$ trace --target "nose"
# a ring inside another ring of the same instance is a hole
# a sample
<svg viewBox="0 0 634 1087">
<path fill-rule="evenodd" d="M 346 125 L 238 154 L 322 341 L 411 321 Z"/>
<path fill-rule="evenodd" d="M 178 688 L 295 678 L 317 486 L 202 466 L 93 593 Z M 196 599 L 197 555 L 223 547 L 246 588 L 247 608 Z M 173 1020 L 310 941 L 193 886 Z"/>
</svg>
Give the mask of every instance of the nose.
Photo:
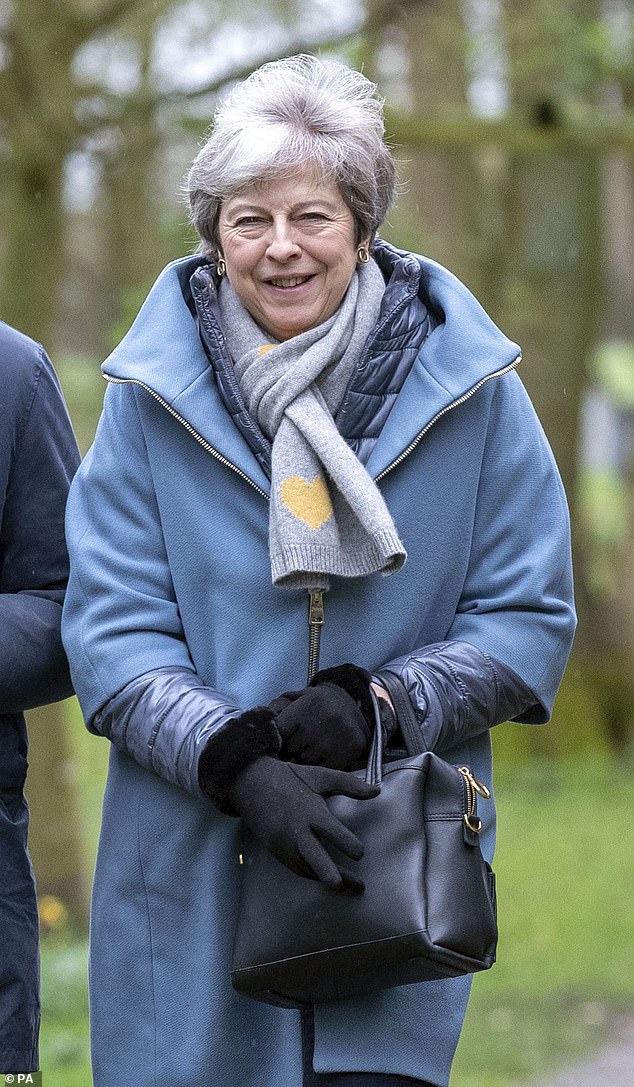
<svg viewBox="0 0 634 1087">
<path fill-rule="evenodd" d="M 267 247 L 267 256 L 272 260 L 283 263 L 301 254 L 301 248 L 293 224 L 284 218 L 282 219 L 275 219 L 271 225 Z"/>
</svg>

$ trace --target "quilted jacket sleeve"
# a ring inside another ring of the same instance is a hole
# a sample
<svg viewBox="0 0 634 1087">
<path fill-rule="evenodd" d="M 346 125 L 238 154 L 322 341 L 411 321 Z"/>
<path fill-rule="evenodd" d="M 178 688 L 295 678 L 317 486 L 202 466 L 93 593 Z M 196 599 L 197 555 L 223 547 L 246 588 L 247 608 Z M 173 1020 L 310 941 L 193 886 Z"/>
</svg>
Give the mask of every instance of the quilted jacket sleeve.
<svg viewBox="0 0 634 1087">
<path fill-rule="evenodd" d="M 193 672 L 177 668 L 164 667 L 152 670 L 131 681 L 88 721 L 89 730 L 104 736 L 148 770 L 196 795 L 202 795 L 198 782 L 198 765 L 201 754 L 209 737 L 225 727 L 240 711 L 219 693 L 204 685 Z"/>
<path fill-rule="evenodd" d="M 435 644 L 391 662 L 377 673 L 376 678 L 386 687 L 393 701 L 401 730 L 419 729 L 411 739 L 415 750 L 422 738 L 424 749 L 440 752 L 465 741 L 502 722 L 517 718 L 536 702 L 533 694 L 509 667 L 485 654 L 471 644 L 456 641 Z"/>
</svg>

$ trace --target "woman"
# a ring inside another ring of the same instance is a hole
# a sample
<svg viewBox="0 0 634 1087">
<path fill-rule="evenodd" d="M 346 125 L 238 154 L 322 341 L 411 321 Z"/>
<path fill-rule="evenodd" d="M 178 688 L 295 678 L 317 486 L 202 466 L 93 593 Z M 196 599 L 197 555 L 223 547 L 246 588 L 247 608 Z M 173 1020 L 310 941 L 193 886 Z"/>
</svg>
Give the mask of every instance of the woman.
<svg viewBox="0 0 634 1087">
<path fill-rule="evenodd" d="M 91 957 L 93 1061 L 96 1087 L 169 1082 L 176 1087 L 402 1087 L 414 1084 L 446 1085 L 469 993 L 468 978 L 402 987 L 300 1012 L 256 1003 L 231 991 L 229 969 L 237 899 L 240 819 L 291 869 L 349 893 L 360 889 L 354 871 L 360 845 L 326 809 L 326 794 L 371 795 L 370 787 L 345 772 L 363 763 L 370 737 L 370 685 L 381 698 L 386 736 L 398 745 L 399 716 L 414 711 L 424 744 L 491 783 L 489 728 L 505 720 L 547 721 L 568 654 L 574 625 L 566 502 L 551 453 L 518 377 L 519 348 L 507 340 L 453 275 L 425 258 L 395 250 L 375 236 L 393 195 L 396 169 L 383 140 L 381 105 L 365 76 L 304 55 L 264 66 L 231 92 L 189 174 L 189 198 L 202 249 L 164 270 L 127 336 L 103 366 L 109 385 L 97 436 L 73 486 L 68 513 L 71 577 L 65 613 L 65 639 L 88 728 L 113 741 L 93 899 Z M 489 814 L 482 849 L 493 852 L 493 818 Z"/>
</svg>

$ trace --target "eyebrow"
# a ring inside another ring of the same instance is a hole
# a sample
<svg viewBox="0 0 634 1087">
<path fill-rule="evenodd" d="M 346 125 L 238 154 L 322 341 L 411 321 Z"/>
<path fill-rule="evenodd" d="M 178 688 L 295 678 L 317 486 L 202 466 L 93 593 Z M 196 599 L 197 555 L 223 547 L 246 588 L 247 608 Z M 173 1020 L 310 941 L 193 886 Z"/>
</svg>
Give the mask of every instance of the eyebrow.
<svg viewBox="0 0 634 1087">
<path fill-rule="evenodd" d="M 320 207 L 332 211 L 336 210 L 336 203 L 326 198 L 316 197 L 293 204 L 287 209 L 291 212 L 297 212 L 309 208 L 315 208 Z M 271 209 L 254 201 L 243 200 L 239 197 L 234 197 L 237 203 L 230 208 L 226 213 L 232 216 L 245 211 L 258 212 L 262 212 L 269 215 Z"/>
</svg>

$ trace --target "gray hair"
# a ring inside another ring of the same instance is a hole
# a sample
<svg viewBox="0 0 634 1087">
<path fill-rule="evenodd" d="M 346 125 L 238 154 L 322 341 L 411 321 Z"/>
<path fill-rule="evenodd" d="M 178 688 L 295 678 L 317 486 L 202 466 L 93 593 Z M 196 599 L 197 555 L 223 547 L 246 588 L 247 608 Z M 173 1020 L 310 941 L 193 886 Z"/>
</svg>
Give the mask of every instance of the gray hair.
<svg viewBox="0 0 634 1087">
<path fill-rule="evenodd" d="M 357 243 L 367 237 L 373 238 L 394 197 L 397 170 L 384 138 L 383 101 L 376 95 L 376 86 L 360 73 L 343 64 L 307 55 L 300 55 L 264 64 L 234 88 L 216 110 L 211 134 L 197 155 L 187 177 L 187 190 L 192 222 L 202 240 L 202 251 L 210 257 L 218 249 L 218 220 L 222 202 L 254 182 L 292 174 L 297 169 L 310 164 L 325 181 L 335 181 L 356 222 Z"/>
</svg>

